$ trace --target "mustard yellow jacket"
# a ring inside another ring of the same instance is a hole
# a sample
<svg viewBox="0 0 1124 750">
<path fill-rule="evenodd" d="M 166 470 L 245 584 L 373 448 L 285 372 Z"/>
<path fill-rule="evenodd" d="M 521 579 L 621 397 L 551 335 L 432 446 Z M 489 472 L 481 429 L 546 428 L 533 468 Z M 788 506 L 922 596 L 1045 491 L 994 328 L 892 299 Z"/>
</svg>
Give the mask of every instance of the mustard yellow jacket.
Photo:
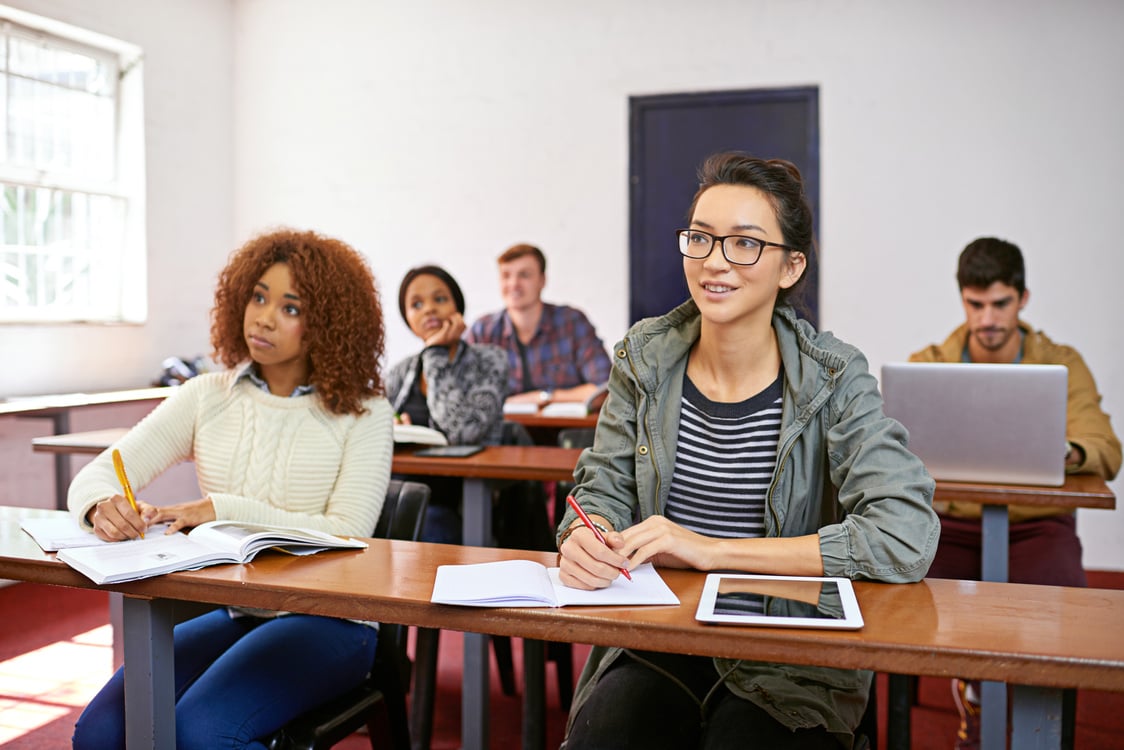
<svg viewBox="0 0 1124 750">
<path fill-rule="evenodd" d="M 1080 354 L 1072 347 L 1056 343 L 1024 321 L 1020 321 L 1019 326 L 1024 335 L 1022 364 L 1062 364 L 1068 369 L 1067 440 L 1082 449 L 1085 458 L 1081 464 L 1066 468 L 1071 473 L 1095 473 L 1108 480 L 1114 479 L 1120 468 L 1122 459 L 1121 443 L 1112 428 L 1109 417 L 1100 407 L 1101 398 L 1092 375 Z M 909 361 L 926 362 L 960 362 L 969 334 L 968 327 L 965 323 L 958 328 L 940 345 L 934 344 L 912 354 Z M 939 513 L 965 518 L 980 518 L 980 504 L 957 502 L 934 502 L 934 509 Z M 1071 512 L 1063 509 L 1022 506 L 1009 506 L 1009 518 L 1011 522 Z"/>
</svg>

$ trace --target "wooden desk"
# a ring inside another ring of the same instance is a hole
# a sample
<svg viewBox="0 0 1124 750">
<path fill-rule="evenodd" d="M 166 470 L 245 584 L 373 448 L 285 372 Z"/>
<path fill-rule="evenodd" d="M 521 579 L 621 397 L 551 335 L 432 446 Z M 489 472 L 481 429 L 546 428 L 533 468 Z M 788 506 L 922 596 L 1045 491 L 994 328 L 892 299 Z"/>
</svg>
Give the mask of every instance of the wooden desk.
<svg viewBox="0 0 1124 750">
<path fill-rule="evenodd" d="M 1056 710 L 1061 688 L 1084 688 L 1124 692 L 1124 639 L 1119 638 L 1119 623 L 1124 616 L 1124 591 L 935 580 L 909 585 L 855 583 L 866 626 L 860 631 L 743 628 L 698 624 L 693 617 L 705 575 L 694 571 L 660 571 L 681 600 L 680 607 L 598 607 L 486 609 L 429 604 L 436 566 L 518 558 L 553 564 L 554 554 L 372 539 L 368 550 L 330 552 L 306 558 L 264 554 L 251 564 L 217 566 L 104 588 L 125 594 L 128 744 L 130 748 L 174 748 L 174 704 L 171 659 L 171 603 L 177 600 L 249 606 L 472 632 L 802 664 L 1001 681 L 1019 684 L 1013 691 L 1012 747 L 1057 747 L 1061 739 Z M 0 577 L 81 588 L 98 588 L 87 579 L 41 551 L 10 516 L 0 515 Z M 486 748 L 465 737 L 466 747 Z"/>
<path fill-rule="evenodd" d="M 1115 496 L 1101 477 L 1091 474 L 1067 474 L 1064 483 L 1059 487 L 937 481 L 934 501 L 965 501 L 981 503 L 981 577 L 983 581 L 1006 582 L 1009 576 L 1009 532 L 1008 505 L 1023 505 L 1062 508 L 1115 509 Z M 887 728 L 889 750 L 909 748 L 911 735 L 909 678 L 891 673 Z M 1007 692 L 1004 684 L 984 681 L 981 685 L 981 739 L 987 744 L 994 745 L 1003 741 L 1006 734 L 1006 712 Z"/>
<path fill-rule="evenodd" d="M 484 546 L 490 542 L 491 514 L 489 480 L 506 479 L 569 480 L 581 450 L 544 447 L 494 446 L 468 458 L 428 458 L 414 456 L 411 449 L 398 449 L 394 457 L 393 471 L 408 474 L 465 477 L 464 488 L 463 543 Z M 984 581 L 1006 582 L 1008 574 L 1008 504 L 1074 508 L 1115 509 L 1115 496 L 1099 476 L 1073 473 L 1061 487 L 941 482 L 936 483 L 935 501 L 969 500 L 983 504 L 981 553 Z M 486 637 L 466 637 L 463 701 L 464 735 L 486 738 L 487 727 L 475 724 L 475 717 L 487 715 L 489 661 Z M 33 440 L 35 450 L 48 451 L 63 450 L 98 453 L 116 439 L 112 430 Z M 888 732 L 892 747 L 909 745 L 910 727 L 907 695 L 897 675 L 892 675 Z M 1006 691 L 1002 685 L 983 685 L 982 733 L 992 737 L 1002 732 L 1006 722 Z"/>
<path fill-rule="evenodd" d="M 1023 505 L 1075 509 L 1080 508 L 1115 509 L 1115 496 L 1101 477 L 1091 474 L 1067 474 L 1064 483 L 1058 487 L 1022 485 L 953 482 L 937 481 L 934 502 L 973 502 L 982 504 L 981 530 L 982 534 L 981 554 L 982 578 L 986 581 L 1006 581 L 1008 577 L 1008 505 Z"/>
<path fill-rule="evenodd" d="M 595 428 L 599 417 L 599 409 L 586 415 L 574 416 L 555 416 L 545 415 L 540 411 L 528 414 L 504 413 L 504 421 L 516 422 L 524 426 L 536 445 L 544 445 L 557 446 L 559 442 L 559 434 L 563 429 L 584 428 Z"/>
<path fill-rule="evenodd" d="M 70 432 L 70 411 L 75 408 L 102 405 L 149 401 L 163 401 L 172 391 L 173 387 L 153 387 L 100 393 L 72 393 L 9 399 L 0 402 L 0 417 L 11 416 L 26 418 L 46 418 L 52 421 L 54 435 L 62 435 Z M 65 509 L 70 477 L 70 458 L 68 452 L 58 451 L 55 456 L 56 509 Z"/>
<path fill-rule="evenodd" d="M 571 479 L 581 450 L 546 446 L 489 446 L 475 455 L 462 458 L 423 457 L 415 455 L 415 447 L 400 447 L 394 453 L 392 469 L 397 474 L 424 476 L 450 476 L 462 478 L 462 542 L 466 545 L 485 547 L 491 545 L 492 513 L 492 483 L 497 480 L 565 481 Z M 465 747 L 488 747 L 488 724 L 490 688 L 489 637 L 483 633 L 465 633 L 464 641 L 462 683 L 462 741 Z M 532 725 L 541 725 L 545 702 L 543 689 L 525 689 L 524 700 L 529 712 L 533 714 Z M 536 664 L 542 659 L 536 651 L 529 661 Z"/>
<path fill-rule="evenodd" d="M 517 422 L 528 427 L 538 427 L 555 429 L 576 428 L 595 428 L 599 417 L 599 411 L 580 416 L 557 416 L 543 415 L 541 411 L 531 414 L 505 413 L 503 417 L 505 421 Z"/>
<path fill-rule="evenodd" d="M 400 446 L 394 453 L 392 471 L 398 474 L 421 476 L 450 476 L 463 478 L 462 540 L 465 545 L 487 546 L 491 544 L 492 514 L 491 483 L 498 480 L 562 481 L 571 479 L 581 449 L 568 449 L 546 446 L 489 446 L 475 455 L 462 458 L 425 457 L 415 455 L 416 446 Z M 465 636 L 462 702 L 462 737 L 469 746 L 487 747 L 487 721 L 489 696 L 489 642 L 485 635 L 472 633 Z M 37 438 L 33 442 L 33 449 L 40 452 L 98 454 L 118 439 L 128 430 L 116 429 Z M 537 704 L 542 693 L 529 696 L 528 701 Z"/>
<path fill-rule="evenodd" d="M 83 432 L 70 433 L 33 438 L 32 443 L 33 451 L 37 452 L 52 453 L 57 455 L 66 454 L 93 455 L 99 454 L 126 434 L 130 428 L 122 427 Z"/>
</svg>

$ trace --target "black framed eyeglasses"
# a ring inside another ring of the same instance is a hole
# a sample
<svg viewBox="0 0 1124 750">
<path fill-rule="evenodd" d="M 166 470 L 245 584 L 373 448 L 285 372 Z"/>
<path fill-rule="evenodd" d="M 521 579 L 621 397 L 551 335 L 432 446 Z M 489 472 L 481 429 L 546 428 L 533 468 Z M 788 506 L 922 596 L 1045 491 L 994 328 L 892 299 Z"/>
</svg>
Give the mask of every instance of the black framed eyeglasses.
<svg viewBox="0 0 1124 750">
<path fill-rule="evenodd" d="M 680 252 L 683 256 L 694 259 L 704 259 L 710 256 L 716 242 L 721 245 L 723 255 L 728 262 L 734 265 L 749 266 L 756 264 L 766 246 L 778 247 L 794 252 L 801 252 L 791 246 L 742 235 L 717 236 L 708 232 L 696 229 L 677 229 L 676 233 Z"/>
</svg>

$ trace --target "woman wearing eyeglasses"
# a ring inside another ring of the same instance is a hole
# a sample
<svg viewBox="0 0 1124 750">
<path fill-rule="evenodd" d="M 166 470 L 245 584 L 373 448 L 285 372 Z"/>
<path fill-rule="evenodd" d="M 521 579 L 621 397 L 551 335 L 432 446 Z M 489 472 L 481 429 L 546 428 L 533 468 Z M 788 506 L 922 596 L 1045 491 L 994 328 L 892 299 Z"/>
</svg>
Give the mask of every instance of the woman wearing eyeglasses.
<svg viewBox="0 0 1124 750">
<path fill-rule="evenodd" d="M 700 185 L 688 214 L 689 225 L 675 234 L 691 299 L 664 316 L 638 322 L 614 348 L 614 365 L 593 448 L 584 452 L 575 472 L 575 499 L 604 531 L 605 545 L 569 511 L 558 529 L 562 582 L 580 588 L 604 588 L 626 569 L 648 561 L 660 566 L 784 575 L 833 576 L 891 582 L 915 582 L 925 575 L 936 549 L 940 526 L 930 506 L 934 484 L 919 460 L 906 449 L 906 430 L 884 415 L 877 385 L 861 352 L 798 318 L 792 304 L 814 258 L 813 218 L 798 170 L 789 163 L 729 152 L 710 157 L 700 169 Z M 847 748 L 862 717 L 872 673 L 595 647 L 579 681 L 564 748 Z"/>
</svg>

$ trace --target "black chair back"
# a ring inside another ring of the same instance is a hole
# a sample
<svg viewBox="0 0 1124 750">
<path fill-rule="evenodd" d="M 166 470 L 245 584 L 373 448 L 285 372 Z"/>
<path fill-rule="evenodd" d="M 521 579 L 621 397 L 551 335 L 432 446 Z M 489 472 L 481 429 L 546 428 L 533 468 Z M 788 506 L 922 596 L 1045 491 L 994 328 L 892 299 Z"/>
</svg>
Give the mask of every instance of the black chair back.
<svg viewBox="0 0 1124 750">
<path fill-rule="evenodd" d="M 407 651 L 407 626 L 395 624 L 381 624 L 374 662 L 368 678 L 359 686 L 339 697 L 315 708 L 296 718 L 264 742 L 270 750 L 326 750 L 367 724 L 372 748 L 386 746 L 377 742 L 377 710 L 381 704 L 385 706 L 389 722 L 390 746 L 397 750 L 410 750 L 411 743 L 406 701 L 411 675 L 411 666 Z M 414 541 L 419 539 L 430 490 L 426 484 L 391 479 L 373 537 Z"/>
</svg>

